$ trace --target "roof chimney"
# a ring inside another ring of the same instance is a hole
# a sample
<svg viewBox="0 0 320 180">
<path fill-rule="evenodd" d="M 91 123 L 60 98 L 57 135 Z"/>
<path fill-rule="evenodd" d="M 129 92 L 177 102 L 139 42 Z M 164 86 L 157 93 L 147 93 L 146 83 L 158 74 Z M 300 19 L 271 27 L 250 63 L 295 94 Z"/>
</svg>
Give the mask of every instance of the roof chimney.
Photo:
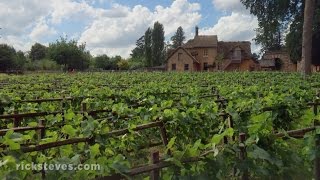
<svg viewBox="0 0 320 180">
<path fill-rule="evenodd" d="M 197 25 L 195 28 L 195 36 L 198 36 L 199 34 L 199 29 Z"/>
</svg>

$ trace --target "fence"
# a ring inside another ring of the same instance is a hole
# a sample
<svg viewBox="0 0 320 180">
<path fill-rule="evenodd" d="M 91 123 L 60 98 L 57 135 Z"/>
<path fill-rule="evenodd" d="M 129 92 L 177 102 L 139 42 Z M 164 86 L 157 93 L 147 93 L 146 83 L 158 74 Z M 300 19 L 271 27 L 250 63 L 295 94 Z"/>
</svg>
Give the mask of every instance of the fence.
<svg viewBox="0 0 320 180">
<path fill-rule="evenodd" d="M 44 124 L 46 124 L 44 120 L 39 120 L 37 127 L 20 127 L 20 123 L 24 118 L 35 117 L 40 117 L 48 115 L 63 114 L 63 111 L 59 111 L 55 112 L 47 112 L 29 113 L 19 114 L 17 113 L 9 115 L 0 115 L 0 119 L 13 119 L 14 128 L 2 129 L 0 131 L 0 136 L 11 130 L 18 132 L 22 132 L 32 130 L 36 130 L 38 133 L 39 140 L 45 137 L 45 132 L 48 127 Z M 131 169 L 127 174 L 129 176 L 133 176 L 145 173 L 150 172 L 150 179 L 156 180 L 160 178 L 160 173 L 161 169 L 172 166 L 176 166 L 172 163 L 161 160 L 159 151 L 151 152 L 151 157 L 152 163 Z M 95 137 L 76 138 L 73 138 L 60 141 L 37 145 L 30 147 L 27 144 L 21 147 L 22 152 L 28 152 L 41 151 L 56 147 L 84 142 L 84 143 L 93 144 L 95 143 Z M 162 142 L 150 144 L 145 147 L 139 147 L 139 149 L 143 149 L 163 145 L 167 146 L 169 138 L 166 131 L 165 122 L 158 120 L 157 121 L 139 125 L 132 129 L 134 131 L 140 131 L 151 128 L 159 128 Z M 228 100 L 221 96 L 216 88 L 212 88 L 212 92 L 213 94 L 201 96 L 198 98 L 216 97 L 215 102 L 219 104 L 219 109 L 223 111 L 218 115 L 223 117 L 224 121 L 227 121 L 227 125 L 232 128 L 234 123 L 232 119 L 232 116 L 225 112 Z M 300 137 L 306 133 L 313 131 L 320 125 L 315 121 L 314 126 L 301 129 L 288 131 L 284 133 L 283 132 L 273 134 L 278 138 L 282 138 L 286 136 Z M 243 162 L 247 157 L 245 142 L 246 138 L 247 138 L 245 133 L 240 133 L 238 138 L 240 151 L 238 159 Z M 82 111 L 77 113 L 87 113 L 90 115 L 94 115 L 105 112 L 110 112 L 110 110 L 106 110 L 104 109 L 88 111 L 86 103 L 82 103 Z M 182 160 L 181 163 L 189 163 L 204 160 L 202 159 L 214 151 L 209 151 L 201 154 L 200 156 Z M 115 130 L 107 133 L 106 135 L 110 137 L 123 135 L 132 131 L 127 128 L 123 129 Z M 314 167 L 316 180 L 320 180 L 320 161 L 319 156 L 316 156 Z M 67 98 L 57 98 L 55 99 L 49 99 L 43 100 L 43 99 L 24 101 L 27 102 L 36 102 L 38 103 L 43 102 L 62 101 Z M 96 179 L 121 179 L 124 177 L 118 173 L 111 176 L 99 177 Z M 314 114 L 318 115 L 318 107 L 320 104 L 318 101 L 308 104 L 313 107 Z M 250 175 L 249 170 L 244 170 L 241 175 L 243 180 L 249 179 Z M 317 134 L 315 142 L 317 149 L 320 149 L 320 136 Z M 43 179 L 45 177 L 45 170 L 41 171 Z M 223 143 L 228 143 L 229 139 L 225 138 Z M 269 111 L 273 108 L 265 108 L 264 111 Z M 232 136 L 232 141 L 236 140 L 236 136 Z M 66 100 L 74 100 L 71 97 Z"/>
</svg>

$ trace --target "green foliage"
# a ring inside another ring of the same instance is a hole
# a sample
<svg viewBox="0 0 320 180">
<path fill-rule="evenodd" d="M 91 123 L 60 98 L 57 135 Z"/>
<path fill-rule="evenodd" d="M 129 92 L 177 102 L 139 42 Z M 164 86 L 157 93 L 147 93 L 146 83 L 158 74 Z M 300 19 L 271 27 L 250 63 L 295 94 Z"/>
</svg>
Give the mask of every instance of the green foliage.
<svg viewBox="0 0 320 180">
<path fill-rule="evenodd" d="M 130 58 L 128 61 L 130 71 L 131 70 L 139 69 L 144 67 L 146 66 L 146 62 L 144 57 L 141 57 L 137 58 Z"/>
<path fill-rule="evenodd" d="M 152 33 L 152 59 L 153 63 L 151 64 L 154 66 L 158 66 L 163 64 L 164 62 L 164 56 L 165 58 L 164 51 L 164 39 L 165 41 L 164 34 L 164 29 L 162 24 L 158 22 L 155 22 L 154 25 Z"/>
<path fill-rule="evenodd" d="M 3 71 L 14 67 L 15 60 L 16 56 L 16 52 L 14 48 L 6 44 L 0 44 L 0 62 L 1 66 L 0 67 L 0 71 Z"/>
<path fill-rule="evenodd" d="M 121 70 L 128 70 L 129 68 L 129 64 L 127 60 L 121 59 L 117 64 L 117 65 L 120 71 Z"/>
<path fill-rule="evenodd" d="M 151 150 L 159 150 L 162 159 L 175 165 L 161 170 L 161 178 L 194 179 L 237 179 L 247 167 L 251 179 L 312 179 L 312 166 L 315 155 L 314 139 L 319 132 L 319 128 L 313 133 L 307 133 L 301 140 L 290 137 L 276 138 L 274 133 L 310 126 L 319 116 L 313 115 L 313 109 L 306 104 L 314 100 L 319 86 L 319 74 L 314 74 L 304 81 L 299 74 L 275 72 L 271 73 L 259 72 L 249 73 L 245 72 L 193 73 L 161 73 L 129 72 L 109 73 L 46 74 L 33 74 L 16 77 L 0 75 L 0 81 L 10 83 L 2 88 L 0 95 L 1 114 L 11 114 L 17 109 L 20 113 L 29 112 L 48 112 L 61 111 L 61 102 L 23 103 L 18 101 L 39 98 L 58 98 L 62 96 L 83 97 L 73 101 L 64 101 L 63 114 L 51 115 L 42 117 L 48 127 L 44 139 L 38 140 L 37 131 L 14 132 L 10 131 L 0 137 L 0 143 L 9 148 L 0 148 L 4 166 L 0 167 L 0 177 L 10 179 L 38 178 L 42 174 L 30 171 L 16 171 L 16 164 L 27 163 L 69 163 L 73 164 L 96 163 L 101 164 L 102 170 L 78 171 L 46 171 L 46 178 L 67 179 L 95 178 L 120 173 L 126 175 L 129 169 L 149 162 L 148 158 Z M 27 143 L 42 144 L 70 139 L 77 137 L 95 138 L 93 143 L 79 143 L 32 153 L 21 153 L 20 148 Z M 133 131 L 139 125 L 162 120 L 169 136 L 167 146 L 140 149 L 152 143 L 161 142 L 160 130 L 156 127 L 139 131 Z M 88 110 L 104 109 L 109 111 L 93 117 L 81 111 L 81 103 L 86 103 Z M 204 97 L 204 95 L 212 95 L 212 87 L 217 89 L 219 94 L 227 99 L 226 107 L 222 109 L 215 96 Z M 25 118 L 22 125 L 33 127 L 38 123 L 38 118 Z M 129 133 L 118 136 L 110 136 L 106 133 L 127 128 Z M 246 146 L 247 158 L 243 161 L 238 158 L 240 147 Z M 248 139 L 243 143 L 239 143 L 238 133 L 246 133 Z M 4 129 L 13 127 L 12 122 L 1 121 Z M 146 178 L 148 174 L 132 177 L 138 179 Z M 184 163 L 185 160 L 194 160 L 200 158 L 197 162 Z M 122 62 L 121 57 L 112 57 L 115 61 Z M 232 118 L 234 124 L 232 128 L 227 125 Z M 223 113 L 228 113 L 231 117 L 224 117 Z"/>
<path fill-rule="evenodd" d="M 16 57 L 14 63 L 15 68 L 22 69 L 23 69 L 24 66 L 27 61 L 27 59 L 22 51 L 18 51 L 16 54 Z"/>
<path fill-rule="evenodd" d="M 152 34 L 153 30 L 150 28 L 148 28 L 145 33 L 144 37 L 145 41 L 145 46 L 144 44 L 145 51 L 146 65 L 149 67 L 154 65 L 153 62 L 152 45 L 153 47 L 152 38 Z"/>
<path fill-rule="evenodd" d="M 144 36 L 141 36 L 136 42 L 136 48 L 133 49 L 130 55 L 131 55 L 132 58 L 143 58 L 145 55 L 145 40 Z"/>
<path fill-rule="evenodd" d="M 49 59 L 42 59 L 42 60 L 31 62 L 26 62 L 28 63 L 24 64 L 24 68 L 27 70 L 31 71 L 42 70 L 61 70 L 61 66 L 56 63 L 57 62 Z"/>
<path fill-rule="evenodd" d="M 173 36 L 171 38 L 172 44 L 172 48 L 176 48 L 180 46 L 182 46 L 183 43 L 185 39 L 185 35 L 183 34 L 185 34 L 182 27 L 180 25 L 177 30 Z"/>
<path fill-rule="evenodd" d="M 110 59 L 107 55 L 103 54 L 104 55 L 100 55 L 94 58 L 95 64 L 94 64 L 96 68 L 109 69 L 111 65 Z"/>
<path fill-rule="evenodd" d="M 259 27 L 256 31 L 256 37 L 255 39 L 257 43 L 262 45 L 262 51 L 267 50 L 278 50 L 284 47 L 286 48 L 290 55 L 290 59 L 295 63 L 301 60 L 302 50 L 302 37 L 304 9 L 305 0 L 293 0 L 295 1 L 285 0 L 278 1 L 270 0 L 263 1 L 255 0 L 241 0 L 242 3 L 249 9 L 251 14 L 255 15 L 258 19 L 258 23 Z M 316 7 L 314 25 L 313 29 L 314 33 L 314 41 L 320 33 L 319 24 L 317 13 L 320 9 L 319 2 Z M 286 34 L 285 38 L 282 34 Z M 281 44 L 284 40 L 285 44 Z M 317 57 L 314 54 L 313 57 Z M 289 29 L 289 32 L 286 31 Z M 318 63 L 313 62 L 314 64 Z"/>
<path fill-rule="evenodd" d="M 40 60 L 45 58 L 47 53 L 47 47 L 39 43 L 35 43 L 31 48 L 29 56 L 33 61 L 36 60 Z"/>
<path fill-rule="evenodd" d="M 61 37 L 61 39 L 56 41 L 57 42 L 49 44 L 48 51 L 48 56 L 59 64 L 64 65 L 66 70 L 67 68 L 73 68 L 83 70 L 89 67 L 90 60 L 91 56 L 89 52 L 85 50 L 85 44 L 77 45 L 77 41 L 73 40 L 67 41 L 67 39 Z"/>
</svg>

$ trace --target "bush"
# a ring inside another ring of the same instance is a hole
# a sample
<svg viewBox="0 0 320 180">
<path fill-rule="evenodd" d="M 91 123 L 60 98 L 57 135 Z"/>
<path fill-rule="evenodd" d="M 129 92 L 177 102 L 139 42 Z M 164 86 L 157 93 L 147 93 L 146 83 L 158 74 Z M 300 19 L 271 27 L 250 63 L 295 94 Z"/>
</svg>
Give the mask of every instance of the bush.
<svg viewBox="0 0 320 180">
<path fill-rule="evenodd" d="M 25 69 L 30 71 L 41 70 L 61 70 L 61 66 L 56 63 L 55 61 L 48 59 L 44 59 L 37 61 L 33 62 L 29 62 L 25 64 Z"/>
</svg>

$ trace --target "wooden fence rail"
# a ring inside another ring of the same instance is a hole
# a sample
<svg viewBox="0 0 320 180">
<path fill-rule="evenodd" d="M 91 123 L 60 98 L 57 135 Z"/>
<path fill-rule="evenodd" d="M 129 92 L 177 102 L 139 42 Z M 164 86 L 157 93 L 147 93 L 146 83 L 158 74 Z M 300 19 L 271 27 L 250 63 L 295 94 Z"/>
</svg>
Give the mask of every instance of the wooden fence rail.
<svg viewBox="0 0 320 180">
<path fill-rule="evenodd" d="M 150 172 L 151 179 L 159 179 L 161 169 L 168 167 L 176 165 L 171 162 L 161 161 L 160 158 L 159 152 L 152 152 L 152 164 L 146 165 L 139 167 L 131 169 L 127 174 L 129 176 L 133 176 L 144 173 Z M 83 142 L 91 144 L 96 142 L 95 141 L 94 137 L 89 137 L 85 138 L 75 138 L 63 140 L 61 141 L 48 143 L 34 146 L 35 147 L 22 147 L 21 150 L 25 152 L 41 151 L 55 147 L 58 147 L 69 144 L 73 144 Z M 156 121 L 150 123 L 139 125 L 131 130 L 138 131 L 150 128 L 156 127 L 160 128 L 161 136 L 164 145 L 168 145 L 168 138 L 167 136 L 164 122 L 160 121 Z M 284 132 L 279 132 L 273 135 L 278 138 L 282 138 L 288 136 L 303 135 L 309 132 L 316 130 L 319 125 L 315 120 L 314 126 L 301 129 Z M 20 131 L 31 130 L 37 130 L 40 132 L 40 136 L 43 136 L 45 128 L 44 122 L 40 123 L 37 127 L 15 127 L 11 129 L 6 129 L 0 130 L 0 135 L 10 130 Z M 240 132 L 239 137 L 239 147 L 240 151 L 239 158 L 241 161 L 245 161 L 247 152 L 246 151 L 245 141 L 246 139 L 246 134 Z M 216 88 L 212 88 L 213 95 L 209 96 L 218 98 L 214 101 L 218 103 L 221 110 L 226 108 L 228 101 L 220 95 Z M 19 114 L 8 115 L 4 115 L 0 116 L 0 119 L 15 118 L 15 119 L 19 118 L 32 117 L 36 114 L 40 116 L 48 115 L 48 113 L 27 113 L 26 116 Z M 204 157 L 213 152 L 214 151 L 210 151 L 202 154 L 200 156 L 182 160 L 181 163 L 187 163 L 199 161 L 203 160 Z M 320 166 L 319 155 L 317 155 L 315 161 L 314 167 L 315 175 L 315 179 L 319 180 L 320 176 Z M 116 130 L 107 133 L 108 136 L 117 136 L 131 132 L 128 128 L 124 129 Z M 233 128 L 233 121 L 230 114 L 223 112 L 219 114 L 227 122 L 228 126 Z M 85 103 L 82 108 L 82 112 L 86 112 L 89 114 L 94 114 L 102 112 L 108 112 L 111 110 L 103 110 L 87 111 Z M 249 170 L 246 169 L 242 171 L 241 179 L 246 180 L 250 178 Z M 315 115 L 317 115 L 318 111 L 317 107 L 320 103 L 319 102 L 307 103 L 312 106 L 313 106 Z M 320 150 L 320 138 L 318 134 L 315 139 L 316 139 L 315 144 Z M 106 179 L 111 177 L 109 175 L 105 177 L 97 177 L 97 179 Z M 113 177 L 124 178 L 120 175 L 115 175 Z M 265 108 L 266 111 L 274 109 L 271 108 Z M 233 142 L 236 137 L 232 137 Z"/>
</svg>

